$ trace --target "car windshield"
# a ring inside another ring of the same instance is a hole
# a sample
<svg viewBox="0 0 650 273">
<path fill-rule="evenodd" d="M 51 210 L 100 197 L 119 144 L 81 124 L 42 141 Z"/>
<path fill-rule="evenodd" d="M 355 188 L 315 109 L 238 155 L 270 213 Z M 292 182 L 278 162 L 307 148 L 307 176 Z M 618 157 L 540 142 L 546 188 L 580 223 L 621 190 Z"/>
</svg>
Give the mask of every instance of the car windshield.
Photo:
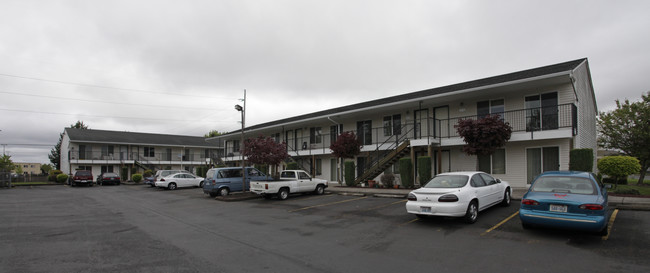
<svg viewBox="0 0 650 273">
<path fill-rule="evenodd" d="M 464 175 L 442 175 L 432 178 L 423 188 L 460 188 L 466 185 L 468 180 L 468 176 Z"/>
<path fill-rule="evenodd" d="M 536 192 L 570 193 L 575 194 L 596 195 L 596 189 L 593 181 L 589 179 L 577 177 L 563 176 L 543 176 L 534 181 L 531 191 Z"/>
</svg>

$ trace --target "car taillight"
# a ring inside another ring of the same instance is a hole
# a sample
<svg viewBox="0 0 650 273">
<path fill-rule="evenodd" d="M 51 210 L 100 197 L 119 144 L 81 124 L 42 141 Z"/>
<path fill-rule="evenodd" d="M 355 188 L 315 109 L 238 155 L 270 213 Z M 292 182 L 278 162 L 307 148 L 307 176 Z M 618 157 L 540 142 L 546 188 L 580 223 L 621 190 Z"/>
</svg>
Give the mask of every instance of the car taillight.
<svg viewBox="0 0 650 273">
<path fill-rule="evenodd" d="M 521 204 L 526 205 L 531 205 L 536 206 L 540 204 L 537 201 L 529 199 L 523 199 L 521 202 Z"/>
<path fill-rule="evenodd" d="M 265 184 L 265 189 L 268 190 L 268 184 Z"/>
<path fill-rule="evenodd" d="M 438 202 L 457 202 L 459 200 L 457 196 L 453 194 L 448 194 L 441 196 L 438 200 Z"/>
<path fill-rule="evenodd" d="M 407 197 L 408 200 L 411 201 L 417 201 L 417 197 L 412 193 L 409 193 Z"/>
<path fill-rule="evenodd" d="M 579 206 L 580 209 L 591 210 L 603 210 L 603 206 L 598 204 L 584 204 Z"/>
</svg>

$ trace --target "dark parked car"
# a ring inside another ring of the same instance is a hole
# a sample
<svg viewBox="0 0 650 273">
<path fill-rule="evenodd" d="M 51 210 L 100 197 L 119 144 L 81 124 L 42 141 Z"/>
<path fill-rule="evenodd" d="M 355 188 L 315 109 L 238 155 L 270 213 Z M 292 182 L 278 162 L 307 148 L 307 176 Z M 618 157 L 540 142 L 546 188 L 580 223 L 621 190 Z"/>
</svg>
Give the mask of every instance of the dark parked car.
<svg viewBox="0 0 650 273">
<path fill-rule="evenodd" d="M 97 177 L 97 184 L 100 185 L 112 184 L 115 185 L 120 185 L 121 181 L 121 179 L 119 175 L 115 173 L 104 173 Z"/>
<path fill-rule="evenodd" d="M 85 170 L 79 170 L 81 171 L 76 171 L 70 183 L 72 187 L 79 185 L 82 185 L 93 186 L 93 176 L 91 171 Z"/>
</svg>

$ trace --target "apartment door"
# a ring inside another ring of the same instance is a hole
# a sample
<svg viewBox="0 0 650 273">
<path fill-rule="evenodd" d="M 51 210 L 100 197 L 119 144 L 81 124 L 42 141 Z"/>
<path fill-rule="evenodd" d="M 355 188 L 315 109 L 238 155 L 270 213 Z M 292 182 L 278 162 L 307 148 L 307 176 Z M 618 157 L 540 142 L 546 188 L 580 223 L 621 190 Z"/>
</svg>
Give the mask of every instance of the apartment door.
<svg viewBox="0 0 650 273">
<path fill-rule="evenodd" d="M 330 181 L 338 181 L 337 170 L 337 159 L 333 158 L 331 159 L 330 160 Z"/>
<path fill-rule="evenodd" d="M 448 150 L 435 150 L 434 153 L 434 174 L 437 174 L 451 171 L 450 156 L 450 151 Z"/>
<path fill-rule="evenodd" d="M 559 170 L 559 147 L 543 147 L 541 148 L 529 148 L 526 150 L 527 160 L 527 183 L 531 184 L 533 179 L 541 173 L 546 171 L 550 171 Z"/>
<path fill-rule="evenodd" d="M 366 158 L 364 157 L 357 157 L 357 175 L 355 176 L 360 176 L 365 172 Z"/>
<path fill-rule="evenodd" d="M 442 106 L 434 108 L 434 129 L 433 127 L 435 137 L 441 137 L 445 138 L 450 136 L 449 131 L 450 133 L 449 122 L 449 106 Z"/>
<path fill-rule="evenodd" d="M 415 125 L 414 132 L 414 138 L 417 139 L 424 137 L 426 137 L 429 135 L 428 116 L 428 109 L 421 109 L 419 110 L 415 110 L 414 113 L 414 127 Z"/>
</svg>

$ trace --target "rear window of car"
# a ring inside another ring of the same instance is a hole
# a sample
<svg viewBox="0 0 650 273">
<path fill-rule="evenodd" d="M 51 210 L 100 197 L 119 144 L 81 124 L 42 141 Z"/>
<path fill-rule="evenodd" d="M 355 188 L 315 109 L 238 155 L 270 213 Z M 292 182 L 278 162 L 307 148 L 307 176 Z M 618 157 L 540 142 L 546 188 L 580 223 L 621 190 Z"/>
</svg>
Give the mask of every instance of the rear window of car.
<svg viewBox="0 0 650 273">
<path fill-rule="evenodd" d="M 89 171 L 77 171 L 75 174 L 75 176 L 91 176 L 91 172 Z"/>
<path fill-rule="evenodd" d="M 440 176 L 437 176 L 431 179 L 423 188 L 459 188 L 464 187 L 467 183 L 469 177 L 465 175 L 444 175 Z"/>
<path fill-rule="evenodd" d="M 102 176 L 107 177 L 118 177 L 118 175 L 114 173 L 106 173 Z"/>
<path fill-rule="evenodd" d="M 595 185 L 593 181 L 589 179 L 577 177 L 551 176 L 544 176 L 539 178 L 534 182 L 530 191 L 537 192 L 569 193 L 575 194 L 596 195 L 596 190 Z"/>
</svg>

